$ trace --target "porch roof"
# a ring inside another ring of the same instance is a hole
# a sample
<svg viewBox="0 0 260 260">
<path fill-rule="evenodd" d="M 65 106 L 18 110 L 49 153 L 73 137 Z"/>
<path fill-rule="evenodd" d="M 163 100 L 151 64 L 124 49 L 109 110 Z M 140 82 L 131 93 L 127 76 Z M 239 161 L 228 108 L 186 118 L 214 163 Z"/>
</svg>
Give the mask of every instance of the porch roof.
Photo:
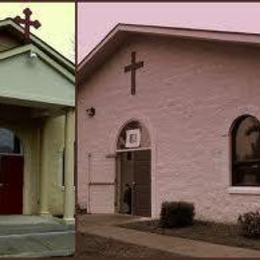
<svg viewBox="0 0 260 260">
<path fill-rule="evenodd" d="M 31 34 L 31 44 L 26 44 L 22 42 L 22 36 L 23 28 L 15 23 L 10 19 L 0 21 L 0 34 L 10 36 L 18 42 L 10 48 L 6 48 L 0 52 L 0 103 L 37 107 L 75 107 L 75 73 L 73 64 L 55 50 L 35 36 Z"/>
<path fill-rule="evenodd" d="M 75 66 L 72 62 L 57 51 L 45 42 L 36 36 L 34 34 L 30 33 L 30 38 L 33 45 L 37 47 L 51 58 L 61 65 L 63 66 L 72 73 L 74 74 L 75 72 Z M 0 32 L 4 32 L 10 35 L 15 38 L 22 43 L 24 28 L 14 22 L 12 18 L 7 18 L 3 20 L 0 20 Z"/>
</svg>

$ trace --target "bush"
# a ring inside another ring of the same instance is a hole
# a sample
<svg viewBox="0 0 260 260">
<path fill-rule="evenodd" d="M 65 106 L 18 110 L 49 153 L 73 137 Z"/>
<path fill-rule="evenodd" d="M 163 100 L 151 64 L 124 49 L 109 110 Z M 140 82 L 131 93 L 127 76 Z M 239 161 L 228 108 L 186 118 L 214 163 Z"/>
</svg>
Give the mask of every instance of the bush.
<svg viewBox="0 0 260 260">
<path fill-rule="evenodd" d="M 260 214 L 257 210 L 257 212 L 249 212 L 239 216 L 238 221 L 238 223 L 240 227 L 240 231 L 243 236 L 251 238 L 260 238 Z"/>
<path fill-rule="evenodd" d="M 180 202 L 163 202 L 162 204 L 160 218 L 160 226 L 164 228 L 183 227 L 188 226 L 193 224 L 194 215 L 195 215 L 194 209 L 194 205 L 191 203 L 179 201 Z"/>
</svg>

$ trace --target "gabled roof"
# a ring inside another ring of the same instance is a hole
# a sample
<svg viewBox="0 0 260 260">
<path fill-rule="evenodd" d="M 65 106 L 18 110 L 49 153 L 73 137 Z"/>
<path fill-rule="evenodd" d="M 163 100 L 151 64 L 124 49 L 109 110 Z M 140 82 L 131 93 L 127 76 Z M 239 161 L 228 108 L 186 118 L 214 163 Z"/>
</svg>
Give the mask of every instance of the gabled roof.
<svg viewBox="0 0 260 260">
<path fill-rule="evenodd" d="M 33 45 L 39 49 L 41 51 L 47 55 L 57 63 L 62 66 L 64 67 L 70 72 L 74 74 L 75 72 L 75 67 L 73 63 L 68 59 L 62 55 L 49 45 L 33 34 L 31 32 L 30 37 L 32 46 Z M 4 20 L 0 20 L 0 31 L 3 31 L 11 35 L 17 39 L 18 40 L 22 42 L 24 29 L 19 25 L 14 22 L 11 18 L 8 18 Z"/>
<path fill-rule="evenodd" d="M 194 29 L 182 28 L 141 25 L 127 24 L 117 24 L 107 35 L 81 62 L 78 67 L 78 82 L 80 83 L 92 75 L 95 69 L 96 69 L 106 61 L 110 55 L 116 51 L 123 43 L 127 38 L 128 40 L 131 36 L 138 35 L 149 36 L 153 35 L 157 37 L 170 37 L 202 40 L 222 42 L 229 42 L 235 44 L 240 44 L 258 46 L 260 47 L 260 34 L 235 32 L 219 31 L 210 30 Z"/>
<path fill-rule="evenodd" d="M 69 80 L 70 82 L 75 83 L 75 79 L 74 75 L 64 68 L 64 66 L 63 66 L 52 59 L 41 50 L 37 47 L 32 44 L 29 44 L 22 46 L 7 50 L 8 51 L 0 52 L 0 61 L 18 55 L 28 52 L 32 52 L 35 53 L 43 60 L 61 74 Z"/>
</svg>

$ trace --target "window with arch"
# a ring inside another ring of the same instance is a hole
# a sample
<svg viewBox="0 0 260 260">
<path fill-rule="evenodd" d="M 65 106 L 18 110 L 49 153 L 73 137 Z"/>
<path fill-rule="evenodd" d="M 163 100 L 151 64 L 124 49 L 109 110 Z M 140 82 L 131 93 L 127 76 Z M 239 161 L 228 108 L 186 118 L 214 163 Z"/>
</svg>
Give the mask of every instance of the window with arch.
<svg viewBox="0 0 260 260">
<path fill-rule="evenodd" d="M 133 120 L 126 124 L 121 131 L 117 142 L 117 150 L 128 149 L 149 148 L 151 144 L 150 143 L 150 139 L 148 131 L 145 126 L 138 121 Z"/>
<path fill-rule="evenodd" d="M 0 154 L 21 154 L 23 153 L 22 148 L 20 141 L 11 130 L 4 128 L 0 128 Z"/>
<path fill-rule="evenodd" d="M 232 129 L 232 186 L 260 186 L 260 122 L 254 117 L 250 115 L 245 115 L 240 117 L 236 120 Z"/>
</svg>

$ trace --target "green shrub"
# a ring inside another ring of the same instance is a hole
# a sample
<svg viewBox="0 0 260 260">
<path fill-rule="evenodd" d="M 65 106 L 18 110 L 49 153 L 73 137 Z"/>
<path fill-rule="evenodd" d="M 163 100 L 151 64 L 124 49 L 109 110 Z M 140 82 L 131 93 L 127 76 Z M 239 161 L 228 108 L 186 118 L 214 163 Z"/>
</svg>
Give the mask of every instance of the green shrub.
<svg viewBox="0 0 260 260">
<path fill-rule="evenodd" d="M 257 210 L 257 212 L 249 212 L 239 216 L 238 221 L 239 226 L 241 234 L 246 237 L 253 238 L 260 238 L 260 214 Z"/>
<path fill-rule="evenodd" d="M 179 201 L 180 202 L 163 202 L 162 204 L 160 218 L 160 223 L 159 221 L 160 226 L 164 228 L 183 227 L 188 226 L 193 224 L 194 215 L 195 215 L 194 209 L 194 205 L 191 203 Z"/>
</svg>

